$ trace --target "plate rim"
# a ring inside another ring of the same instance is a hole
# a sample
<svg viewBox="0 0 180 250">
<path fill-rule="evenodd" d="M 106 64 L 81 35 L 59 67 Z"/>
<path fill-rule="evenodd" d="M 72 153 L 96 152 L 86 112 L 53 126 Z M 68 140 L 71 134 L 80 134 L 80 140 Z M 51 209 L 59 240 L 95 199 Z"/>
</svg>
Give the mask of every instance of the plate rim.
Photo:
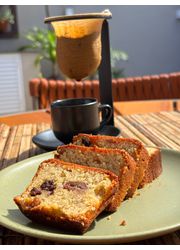
<svg viewBox="0 0 180 250">
<path fill-rule="evenodd" d="M 43 231 L 37 230 L 39 231 L 35 233 L 36 229 L 32 229 L 33 231 L 31 232 L 27 231 L 23 231 L 23 228 L 27 228 L 26 226 L 22 225 L 19 227 L 21 228 L 15 227 L 15 225 L 19 223 L 14 223 L 14 226 L 10 226 L 0 221 L 0 225 L 5 227 L 16 232 L 29 236 L 46 240 L 56 241 L 59 242 L 80 243 L 80 242 L 93 244 L 94 243 L 110 243 L 112 242 L 117 243 L 115 242 L 124 243 L 133 242 L 142 240 L 149 239 L 173 232 L 179 229 L 180 229 L 180 223 L 178 223 L 170 227 L 164 227 L 162 231 L 162 229 L 147 230 L 142 232 L 136 233 L 129 233 L 127 236 L 123 234 L 117 235 L 108 235 L 96 236 L 80 235 L 62 234 L 52 233 L 50 232 L 46 233 Z M 0 218 L 2 217 L 1 215 Z"/>
<path fill-rule="evenodd" d="M 9 219 L 7 219 L 0 215 L 0 225 L 4 226 L 4 227 L 19 233 L 33 237 L 48 240 L 59 242 L 80 243 L 87 243 L 91 244 L 96 243 L 113 243 L 117 242 L 121 243 L 125 243 L 138 241 L 160 236 L 169 233 L 173 232 L 180 229 L 180 221 L 172 226 L 165 226 L 160 228 L 137 232 L 129 233 L 124 233 L 117 235 L 103 235 L 99 236 L 93 235 L 76 235 L 66 234 L 47 232 L 40 229 L 29 229 L 27 226 L 19 224 L 18 222 L 10 222 L 13 224 L 8 224 Z M 16 163 L 4 169 L 0 170 L 0 176 L 8 172 L 15 167 L 21 163 L 25 164 L 30 162 L 31 159 L 40 160 L 39 158 L 43 158 L 49 155 L 51 155 L 56 151 L 49 152 L 34 156 L 24 160 Z M 180 155 L 180 151 L 166 148 L 161 148 L 162 151 L 169 153 L 174 153 Z"/>
</svg>

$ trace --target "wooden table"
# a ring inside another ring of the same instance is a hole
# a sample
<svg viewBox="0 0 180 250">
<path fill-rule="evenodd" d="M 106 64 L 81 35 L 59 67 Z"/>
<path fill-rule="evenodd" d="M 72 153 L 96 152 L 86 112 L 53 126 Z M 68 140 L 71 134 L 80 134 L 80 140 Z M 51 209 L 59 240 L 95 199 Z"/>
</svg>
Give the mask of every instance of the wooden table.
<svg viewBox="0 0 180 250">
<path fill-rule="evenodd" d="M 115 122 L 116 126 L 121 128 L 123 137 L 131 137 L 140 139 L 145 144 L 154 146 L 154 145 L 180 150 L 180 112 L 160 112 L 158 113 L 153 113 L 137 115 L 131 115 L 122 117 L 117 115 L 115 118 Z M 38 148 L 31 141 L 32 136 L 39 132 L 49 128 L 51 124 L 41 123 L 36 123 L 32 124 L 27 124 L 10 127 L 4 124 L 0 124 L 0 169 L 5 168 L 14 163 L 35 155 L 45 152 L 45 151 Z M 0 244 L 58 244 L 58 243 L 30 237 L 14 232 L 3 227 L 0 227 Z M 135 242 L 130 244 L 180 244 L 180 229 L 179 231 L 159 237 L 142 241 Z"/>
</svg>

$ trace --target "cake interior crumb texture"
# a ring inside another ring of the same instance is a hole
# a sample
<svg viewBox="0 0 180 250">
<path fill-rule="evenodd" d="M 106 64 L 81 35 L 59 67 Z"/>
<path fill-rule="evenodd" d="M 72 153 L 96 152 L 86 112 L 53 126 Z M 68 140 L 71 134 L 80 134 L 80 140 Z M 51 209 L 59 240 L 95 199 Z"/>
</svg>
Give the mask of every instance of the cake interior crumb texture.
<svg viewBox="0 0 180 250">
<path fill-rule="evenodd" d="M 91 171 L 82 171 L 79 169 L 68 169 L 61 167 L 56 166 L 49 164 L 44 164 L 43 168 L 35 178 L 28 188 L 27 192 L 22 195 L 23 200 L 34 199 L 34 197 L 30 195 L 31 191 L 34 187 L 41 191 L 41 194 L 36 196 L 40 200 L 41 206 L 51 207 L 52 203 L 54 208 L 58 208 L 59 215 L 78 216 L 83 215 L 90 210 L 96 209 L 101 203 L 104 197 L 106 190 L 111 184 L 111 180 L 106 175 L 99 173 Z M 53 181 L 55 188 L 52 195 L 51 191 L 41 189 L 41 185 L 49 180 Z M 71 188 L 66 188 L 67 183 L 73 183 L 76 182 L 77 186 L 73 188 L 71 184 L 70 184 Z M 84 188 L 78 187 L 78 183 L 85 183 Z"/>
<path fill-rule="evenodd" d="M 124 162 L 124 153 L 123 155 L 118 152 L 110 150 L 106 153 L 107 152 L 103 153 L 102 149 L 101 151 L 100 149 L 98 154 L 98 149 L 88 148 L 84 151 L 84 147 L 71 145 L 68 147 L 59 147 L 58 150 L 60 152 L 59 156 L 61 160 L 78 164 L 83 165 L 99 168 L 106 169 L 113 172 L 117 175 L 119 175 L 120 171 L 120 166 L 124 166 L 126 162 Z"/>
</svg>

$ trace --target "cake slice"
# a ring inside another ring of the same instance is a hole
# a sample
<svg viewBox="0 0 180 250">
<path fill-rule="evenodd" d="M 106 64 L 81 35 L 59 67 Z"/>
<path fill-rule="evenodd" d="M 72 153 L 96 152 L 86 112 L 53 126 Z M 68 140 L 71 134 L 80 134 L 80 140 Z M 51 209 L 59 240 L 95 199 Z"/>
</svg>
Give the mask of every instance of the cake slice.
<svg viewBox="0 0 180 250">
<path fill-rule="evenodd" d="M 162 165 L 161 154 L 160 149 L 156 148 L 154 148 L 146 147 L 147 150 L 149 155 L 148 167 L 146 168 L 144 176 L 142 181 L 141 182 L 139 187 L 141 188 L 145 185 L 152 182 L 152 181 L 158 177 L 159 177 L 162 172 Z"/>
<path fill-rule="evenodd" d="M 134 176 L 136 165 L 135 161 L 133 159 L 126 151 L 117 149 L 107 149 L 95 147 L 88 147 L 69 144 L 70 145 L 60 146 L 57 149 L 57 153 L 55 157 L 61 160 L 78 164 L 83 165 L 109 170 L 113 172 L 119 176 L 119 187 L 118 191 L 114 195 L 112 200 L 106 209 L 106 211 L 113 212 L 116 210 L 125 197 L 129 188 L 134 180 Z"/>
<path fill-rule="evenodd" d="M 54 159 L 50 159 L 41 163 L 33 179 L 28 187 L 21 195 L 14 198 L 15 202 L 23 213 L 30 219 L 42 223 L 51 225 L 78 233 L 84 233 L 102 210 L 108 205 L 112 198 L 118 187 L 118 177 L 109 171 L 69 163 Z"/>
<path fill-rule="evenodd" d="M 73 137 L 73 143 L 77 145 L 83 145 L 87 147 L 91 146 L 95 146 L 103 148 L 123 149 L 129 153 L 134 159 L 136 162 L 136 168 L 133 182 L 127 193 L 126 199 L 127 198 L 132 197 L 138 187 L 143 179 L 146 168 L 147 168 L 149 157 L 148 153 L 146 149 L 141 142 L 135 139 L 129 138 L 124 138 L 108 136 L 95 135 L 85 134 L 80 134 L 78 135 Z"/>
</svg>

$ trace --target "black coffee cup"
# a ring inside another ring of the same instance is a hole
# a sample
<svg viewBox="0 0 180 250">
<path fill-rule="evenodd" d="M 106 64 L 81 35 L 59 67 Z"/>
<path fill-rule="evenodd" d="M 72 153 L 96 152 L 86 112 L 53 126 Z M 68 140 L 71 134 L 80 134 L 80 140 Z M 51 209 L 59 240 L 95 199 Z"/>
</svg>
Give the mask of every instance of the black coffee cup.
<svg viewBox="0 0 180 250">
<path fill-rule="evenodd" d="M 58 139 L 65 143 L 71 142 L 73 136 L 79 133 L 88 133 L 97 134 L 110 119 L 112 115 L 112 109 L 110 105 L 106 104 L 99 104 L 97 100 L 93 98 L 82 98 L 78 99 L 72 98 L 74 99 L 66 99 L 54 101 L 51 105 L 51 112 L 52 128 L 55 135 Z M 101 122 L 100 119 L 99 112 L 102 112 L 103 110 L 106 114 L 104 119 Z"/>
</svg>

